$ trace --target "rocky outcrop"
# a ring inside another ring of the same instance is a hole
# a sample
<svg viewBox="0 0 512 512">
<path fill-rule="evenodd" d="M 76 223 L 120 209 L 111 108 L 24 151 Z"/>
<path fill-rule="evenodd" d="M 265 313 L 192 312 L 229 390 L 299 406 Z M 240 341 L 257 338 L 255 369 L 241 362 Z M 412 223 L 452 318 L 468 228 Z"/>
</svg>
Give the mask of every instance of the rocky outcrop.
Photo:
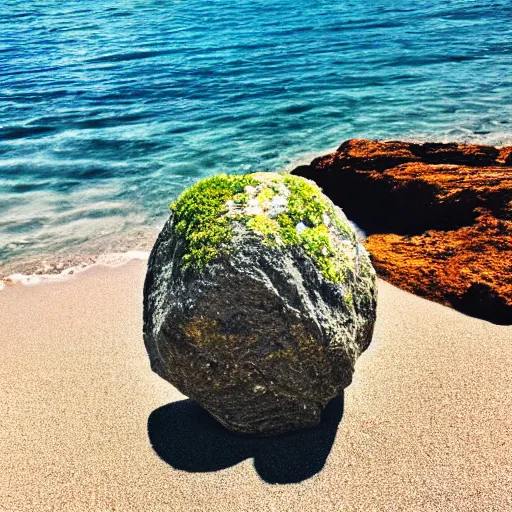
<svg viewBox="0 0 512 512">
<path fill-rule="evenodd" d="M 186 191 L 172 207 L 172 214 L 161 232 L 150 256 L 144 291 L 144 339 L 153 370 L 204 407 L 227 428 L 237 432 L 262 435 L 275 434 L 319 424 L 322 409 L 350 383 L 356 359 L 370 343 L 376 314 L 376 278 L 368 255 L 343 213 L 330 202 L 313 183 L 298 177 L 261 173 L 244 176 L 218 176 L 201 181 Z"/>
<path fill-rule="evenodd" d="M 496 148 L 491 146 L 430 143 L 380 142 L 354 139 L 344 142 L 336 152 L 316 159 L 308 166 L 297 167 L 293 173 L 315 180 L 336 204 L 368 234 L 365 244 L 370 251 L 373 263 L 379 275 L 394 284 L 414 293 L 453 307 L 463 312 L 501 324 L 512 324 L 512 147 Z"/>
</svg>

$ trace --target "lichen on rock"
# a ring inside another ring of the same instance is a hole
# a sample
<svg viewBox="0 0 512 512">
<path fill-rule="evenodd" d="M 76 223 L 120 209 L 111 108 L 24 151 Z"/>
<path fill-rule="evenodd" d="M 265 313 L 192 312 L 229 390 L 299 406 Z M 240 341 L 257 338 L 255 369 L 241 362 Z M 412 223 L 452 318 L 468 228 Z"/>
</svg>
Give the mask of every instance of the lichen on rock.
<svg viewBox="0 0 512 512">
<path fill-rule="evenodd" d="M 171 215 L 158 238 L 150 257 L 144 292 L 144 338 L 153 370 L 203 406 L 224 425 L 234 431 L 266 435 L 310 426 L 319 422 L 322 408 L 350 383 L 356 359 L 371 341 L 376 311 L 376 290 L 375 273 L 365 250 L 350 223 L 313 182 L 300 177 L 270 173 L 256 173 L 237 176 L 218 175 L 201 181 L 184 192 L 171 206 Z"/>
<path fill-rule="evenodd" d="M 244 225 L 255 233 L 262 236 L 266 244 L 278 246 L 300 246 L 315 263 L 326 279 L 335 282 L 343 281 L 348 262 L 338 257 L 336 247 L 339 243 L 337 236 L 342 233 L 353 239 L 355 235 L 346 222 L 335 211 L 335 207 L 323 194 L 317 185 L 300 177 L 290 175 L 284 176 L 271 173 L 256 173 L 230 176 L 223 174 L 202 180 L 184 192 L 171 207 L 176 217 L 176 232 L 185 238 L 188 250 L 184 256 L 185 265 L 199 269 L 227 250 L 233 235 L 233 223 Z"/>
</svg>

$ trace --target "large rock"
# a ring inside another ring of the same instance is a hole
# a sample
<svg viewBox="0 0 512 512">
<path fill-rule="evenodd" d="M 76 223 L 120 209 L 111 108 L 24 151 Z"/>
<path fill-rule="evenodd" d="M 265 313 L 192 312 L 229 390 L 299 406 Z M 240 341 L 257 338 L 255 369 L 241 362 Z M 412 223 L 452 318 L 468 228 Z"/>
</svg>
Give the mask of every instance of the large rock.
<svg viewBox="0 0 512 512">
<path fill-rule="evenodd" d="M 492 146 L 431 143 L 383 142 L 353 139 L 343 143 L 336 152 L 316 159 L 310 165 L 297 168 L 294 173 L 315 180 L 344 211 L 369 235 L 365 243 L 378 274 L 390 282 L 407 290 L 470 314 L 500 324 L 512 324 L 512 147 L 497 148 Z"/>
<path fill-rule="evenodd" d="M 159 236 L 150 257 L 144 291 L 144 339 L 153 370 L 203 406 L 226 427 L 237 432 L 264 435 L 280 433 L 318 424 L 323 406 L 350 384 L 356 359 L 370 343 L 376 314 L 376 277 L 367 253 L 344 214 L 327 199 L 315 184 L 302 178 L 271 173 L 258 173 L 244 176 L 217 176 L 203 180 L 184 192 L 171 208 L 172 213 Z"/>
</svg>

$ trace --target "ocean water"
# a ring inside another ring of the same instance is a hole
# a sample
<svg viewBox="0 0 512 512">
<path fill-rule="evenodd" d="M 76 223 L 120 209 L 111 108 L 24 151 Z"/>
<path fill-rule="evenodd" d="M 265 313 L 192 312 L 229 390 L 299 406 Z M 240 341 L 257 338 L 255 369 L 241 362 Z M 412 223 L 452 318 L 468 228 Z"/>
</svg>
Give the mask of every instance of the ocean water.
<svg viewBox="0 0 512 512">
<path fill-rule="evenodd" d="M 60 255 L 88 255 L 148 247 L 167 216 L 169 202 L 197 179 L 220 172 L 234 173 L 287 169 L 333 149 L 350 137 L 512 144 L 512 3 L 508 0 L 430 0 L 404 1 L 382 0 L 309 1 L 301 0 L 140 0 L 111 1 L 107 0 L 2 0 L 0 8 L 0 270 L 9 271 L 27 261 L 50 261 Z"/>
</svg>

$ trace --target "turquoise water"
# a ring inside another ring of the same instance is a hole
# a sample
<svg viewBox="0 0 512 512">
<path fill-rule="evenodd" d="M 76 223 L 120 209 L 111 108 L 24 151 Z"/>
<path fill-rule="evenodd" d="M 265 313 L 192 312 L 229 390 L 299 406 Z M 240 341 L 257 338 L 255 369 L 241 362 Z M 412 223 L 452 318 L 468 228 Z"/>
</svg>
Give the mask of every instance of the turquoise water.
<svg viewBox="0 0 512 512">
<path fill-rule="evenodd" d="M 30 257 L 45 258 L 68 252 L 100 252 L 149 241 L 168 215 L 168 203 L 198 178 L 220 172 L 234 173 L 286 169 L 336 147 L 350 137 L 479 142 L 499 145 L 512 144 L 512 4 L 509 0 L 476 2 L 471 0 L 367 1 L 241 0 L 236 2 L 223 0 L 67 1 L 3 1 L 0 5 L 0 261 L 11 264 Z"/>
</svg>

